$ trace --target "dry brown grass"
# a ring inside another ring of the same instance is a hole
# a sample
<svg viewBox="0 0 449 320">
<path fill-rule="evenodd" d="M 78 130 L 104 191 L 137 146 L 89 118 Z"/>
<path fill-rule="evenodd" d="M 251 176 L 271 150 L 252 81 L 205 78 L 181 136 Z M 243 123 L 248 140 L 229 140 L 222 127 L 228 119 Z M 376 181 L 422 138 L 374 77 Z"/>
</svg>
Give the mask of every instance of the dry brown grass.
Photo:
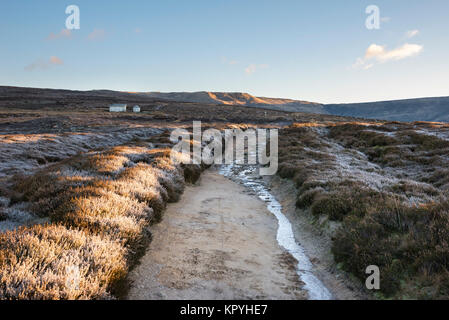
<svg viewBox="0 0 449 320">
<path fill-rule="evenodd" d="M 48 225 L 21 229 L 0 234 L 0 299 L 111 299 L 110 289 L 126 275 L 127 269 L 126 257 L 127 249 L 118 242 L 82 231 L 71 229 L 61 225 Z"/>
<path fill-rule="evenodd" d="M 150 240 L 149 226 L 159 220 L 167 202 L 177 201 L 184 188 L 185 176 L 193 183 L 201 170 L 201 166 L 181 166 L 173 163 L 170 157 L 170 149 L 151 149 L 140 146 L 123 146 L 100 152 L 93 152 L 71 158 L 42 170 L 28 177 L 16 177 L 13 190 L 17 193 L 15 202 L 25 201 L 36 214 L 50 218 L 51 224 L 18 229 L 0 235 L 0 299 L 108 299 L 122 294 L 124 280 L 128 271 L 134 264 Z M 164 136 L 155 138 L 154 144 L 161 145 Z"/>
</svg>

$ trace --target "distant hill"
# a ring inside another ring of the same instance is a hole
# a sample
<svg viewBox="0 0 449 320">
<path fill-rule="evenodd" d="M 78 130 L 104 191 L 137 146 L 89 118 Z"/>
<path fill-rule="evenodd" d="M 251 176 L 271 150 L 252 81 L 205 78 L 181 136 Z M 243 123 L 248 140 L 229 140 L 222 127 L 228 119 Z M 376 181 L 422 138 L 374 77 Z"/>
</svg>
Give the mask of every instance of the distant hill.
<svg viewBox="0 0 449 320">
<path fill-rule="evenodd" d="M 89 109 L 94 108 L 108 108 L 109 104 L 114 103 L 140 104 L 145 103 L 155 103 L 154 99 L 129 93 L 109 90 L 97 90 L 85 91 L 54 89 L 30 88 L 22 87 L 0 86 L 0 107 L 8 108 L 33 109 L 40 109 L 44 108 L 51 109 L 60 109 L 77 107 Z"/>
<path fill-rule="evenodd" d="M 373 119 L 399 121 L 424 121 L 449 122 L 449 97 L 439 97 L 347 104 L 323 104 L 305 101 L 289 99 L 258 97 L 245 93 L 209 92 L 205 91 L 197 92 L 173 92 L 169 93 L 151 92 L 126 92 L 107 90 L 78 91 L 74 90 L 46 89 L 0 86 L 0 107 L 36 109 L 45 108 L 63 108 L 67 106 L 87 108 L 99 107 L 107 108 L 109 103 L 148 104 L 154 104 L 162 102 L 183 102 L 210 105 L 211 109 L 215 105 L 230 105 L 274 110 L 288 112 L 297 112 L 334 115 Z"/>
<path fill-rule="evenodd" d="M 324 109 L 326 113 L 334 115 L 358 117 L 372 119 L 378 119 L 398 121 L 426 121 L 449 122 L 449 97 L 436 97 L 432 98 L 424 98 L 401 100 L 388 101 L 364 103 L 344 104 L 332 104 L 324 105 Z"/>
<path fill-rule="evenodd" d="M 432 121 L 449 122 L 449 97 L 440 97 L 374 102 L 364 103 L 342 104 L 323 104 L 305 101 L 289 99 L 258 97 L 245 93 L 208 92 L 207 91 L 189 93 L 187 92 L 180 92 L 162 93 L 158 92 L 136 93 L 138 94 L 157 99 L 184 102 L 190 102 L 210 104 L 220 104 L 244 106 L 291 112 L 299 112 L 347 116 L 371 119 L 376 119 L 398 121 Z"/>
<path fill-rule="evenodd" d="M 294 112 L 321 113 L 325 113 L 322 104 L 298 100 L 274 98 L 258 97 L 245 93 L 235 92 L 231 93 L 223 92 L 210 92 L 202 91 L 200 92 L 194 92 L 190 93 L 186 92 L 178 92 L 164 93 L 158 92 L 136 93 L 141 95 L 145 95 L 152 98 L 176 101 L 201 103 L 208 104 L 215 104 L 234 105 L 250 107 L 255 107 L 281 111 Z"/>
</svg>

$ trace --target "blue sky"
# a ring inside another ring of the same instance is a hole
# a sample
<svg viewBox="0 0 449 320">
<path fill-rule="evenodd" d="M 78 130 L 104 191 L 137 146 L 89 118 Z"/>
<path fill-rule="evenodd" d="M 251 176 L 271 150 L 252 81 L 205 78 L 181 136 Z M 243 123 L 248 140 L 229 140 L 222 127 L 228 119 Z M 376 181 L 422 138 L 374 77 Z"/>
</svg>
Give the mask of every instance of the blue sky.
<svg viewBox="0 0 449 320">
<path fill-rule="evenodd" d="M 327 103 L 384 100 L 430 96 L 449 96 L 449 0 L 393 0 L 347 1 L 323 0 L 308 1 L 292 0 L 211 0 L 117 1 L 95 0 L 45 1 L 17 0 L 0 2 L 0 85 L 77 89 L 108 89 L 128 91 L 241 91 L 260 96 L 292 98 Z M 65 31 L 66 6 L 76 4 L 80 9 L 80 30 Z M 381 25 L 379 30 L 367 30 L 365 8 L 372 3 L 380 8 Z"/>
</svg>

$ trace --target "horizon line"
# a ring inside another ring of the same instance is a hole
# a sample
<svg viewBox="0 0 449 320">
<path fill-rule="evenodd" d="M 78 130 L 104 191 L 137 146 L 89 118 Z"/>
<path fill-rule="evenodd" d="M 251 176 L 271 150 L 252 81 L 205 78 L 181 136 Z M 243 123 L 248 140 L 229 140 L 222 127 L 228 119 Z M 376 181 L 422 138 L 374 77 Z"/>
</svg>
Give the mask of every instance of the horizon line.
<svg viewBox="0 0 449 320">
<path fill-rule="evenodd" d="M 76 91 L 80 92 L 99 91 L 109 91 L 121 93 L 135 94 L 156 93 L 166 94 L 175 93 L 234 93 L 247 94 L 257 98 L 277 99 L 290 100 L 301 102 L 305 102 L 322 105 L 338 105 L 361 104 L 377 103 L 388 102 L 403 101 L 412 100 L 431 99 L 438 98 L 449 98 L 449 94 L 447 95 L 435 96 L 423 96 L 407 98 L 396 98 L 384 100 L 371 100 L 355 102 L 345 102 L 323 103 L 304 99 L 285 97 L 262 96 L 243 91 L 222 91 L 210 90 L 188 91 L 142 91 L 120 90 L 109 89 L 105 88 L 89 89 L 75 89 L 61 88 L 39 87 L 22 86 L 6 85 L 0 84 L 0 87 L 18 88 L 29 89 L 52 90 Z"/>
</svg>

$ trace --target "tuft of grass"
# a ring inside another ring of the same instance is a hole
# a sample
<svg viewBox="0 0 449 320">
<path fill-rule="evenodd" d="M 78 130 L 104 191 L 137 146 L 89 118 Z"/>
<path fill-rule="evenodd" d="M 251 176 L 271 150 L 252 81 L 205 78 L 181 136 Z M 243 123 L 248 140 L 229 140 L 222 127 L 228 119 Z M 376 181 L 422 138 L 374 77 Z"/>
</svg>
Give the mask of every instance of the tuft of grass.
<svg viewBox="0 0 449 320">
<path fill-rule="evenodd" d="M 300 193 L 301 194 L 297 197 L 296 206 L 297 207 L 301 209 L 306 209 L 312 205 L 315 201 L 316 197 L 321 194 L 324 190 L 317 188 L 309 190 L 308 190 L 304 192 Z"/>
<path fill-rule="evenodd" d="M 311 207 L 311 211 L 315 216 L 326 215 L 332 220 L 339 221 L 343 220 L 344 217 L 352 211 L 351 200 L 345 197 L 339 197 L 334 194 L 328 195 L 321 195 L 315 198 L 312 202 Z"/>
</svg>

